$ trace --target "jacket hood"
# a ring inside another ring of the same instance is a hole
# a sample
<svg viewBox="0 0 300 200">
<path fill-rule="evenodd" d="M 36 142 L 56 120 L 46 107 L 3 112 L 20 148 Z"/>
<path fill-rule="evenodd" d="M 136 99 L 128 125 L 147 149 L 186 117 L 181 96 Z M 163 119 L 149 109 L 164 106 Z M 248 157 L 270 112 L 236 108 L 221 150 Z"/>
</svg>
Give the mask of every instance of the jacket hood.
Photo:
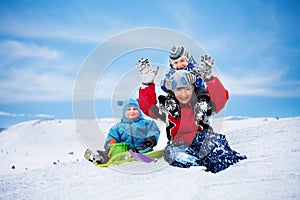
<svg viewBox="0 0 300 200">
<path fill-rule="evenodd" d="M 128 108 L 132 106 L 133 107 L 137 108 L 139 113 L 140 114 L 138 118 L 134 119 L 133 122 L 138 121 L 141 119 L 144 119 L 143 116 L 142 112 L 138 104 L 137 100 L 133 99 L 129 99 L 129 100 L 124 102 L 124 106 L 122 112 L 122 120 L 123 122 L 127 122 L 131 121 L 127 118 L 126 119 L 125 113 Z"/>
</svg>

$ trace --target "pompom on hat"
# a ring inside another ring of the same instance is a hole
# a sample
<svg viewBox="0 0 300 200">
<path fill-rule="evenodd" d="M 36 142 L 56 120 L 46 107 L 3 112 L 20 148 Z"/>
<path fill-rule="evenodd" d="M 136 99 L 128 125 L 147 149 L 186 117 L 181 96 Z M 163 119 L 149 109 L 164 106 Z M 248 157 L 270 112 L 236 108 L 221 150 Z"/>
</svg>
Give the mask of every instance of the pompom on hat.
<svg viewBox="0 0 300 200">
<path fill-rule="evenodd" d="M 177 88 L 181 88 L 185 87 L 192 88 L 194 83 L 196 82 L 196 76 L 190 72 L 186 70 L 177 70 L 166 82 L 166 88 L 169 90 L 173 91 Z"/>
</svg>

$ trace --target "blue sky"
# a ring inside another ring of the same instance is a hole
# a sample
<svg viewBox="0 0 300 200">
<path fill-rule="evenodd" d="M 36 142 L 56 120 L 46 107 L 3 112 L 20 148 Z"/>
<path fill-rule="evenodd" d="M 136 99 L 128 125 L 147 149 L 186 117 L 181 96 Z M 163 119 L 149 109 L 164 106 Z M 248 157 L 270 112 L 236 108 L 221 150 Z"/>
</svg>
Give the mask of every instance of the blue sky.
<svg viewBox="0 0 300 200">
<path fill-rule="evenodd" d="M 300 3 L 295 0 L 281 0 L 247 1 L 231 0 L 223 1 L 211 0 L 164 1 L 156 0 L 152 1 L 130 0 L 126 1 L 82 0 L 49 0 L 1 0 L 0 6 L 0 127 L 7 127 L 15 123 L 31 119 L 73 118 L 72 101 L 76 79 L 83 64 L 94 49 L 110 38 L 128 31 L 148 27 L 154 27 L 172 30 L 185 35 L 200 44 L 216 61 L 217 70 L 225 86 L 230 90 L 230 99 L 226 108 L 226 115 L 233 115 L 257 117 L 291 117 L 300 115 L 300 29 Z M 113 62 L 99 81 L 100 92 L 95 92 L 95 105 L 98 117 L 111 117 L 111 90 L 120 77 L 129 72 L 131 73 L 137 60 L 140 56 L 149 57 L 152 63 L 158 63 L 163 66 L 168 66 L 167 53 L 147 50 L 126 55 Z M 178 41 L 174 41 L 174 45 L 184 45 Z M 140 80 L 134 80 L 137 85 Z"/>
</svg>

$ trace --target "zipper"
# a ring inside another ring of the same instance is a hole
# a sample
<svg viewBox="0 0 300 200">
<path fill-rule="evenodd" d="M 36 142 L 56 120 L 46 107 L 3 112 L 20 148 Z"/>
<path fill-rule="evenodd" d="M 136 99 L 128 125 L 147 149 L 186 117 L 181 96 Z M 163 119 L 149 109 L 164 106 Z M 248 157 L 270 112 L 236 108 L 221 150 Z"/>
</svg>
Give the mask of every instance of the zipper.
<svg viewBox="0 0 300 200">
<path fill-rule="evenodd" d="M 130 118 L 130 131 L 132 144 L 135 149 L 134 137 L 133 139 L 132 125 L 132 121 Z"/>
</svg>

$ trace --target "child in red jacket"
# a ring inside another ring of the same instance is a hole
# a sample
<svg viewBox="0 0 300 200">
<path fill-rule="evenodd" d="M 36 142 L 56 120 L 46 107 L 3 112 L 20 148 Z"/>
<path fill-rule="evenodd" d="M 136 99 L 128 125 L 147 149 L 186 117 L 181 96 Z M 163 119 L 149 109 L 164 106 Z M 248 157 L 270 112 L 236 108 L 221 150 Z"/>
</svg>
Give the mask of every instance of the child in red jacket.
<svg viewBox="0 0 300 200">
<path fill-rule="evenodd" d="M 180 118 L 180 107 L 179 103 L 174 96 L 173 91 L 168 88 L 170 78 L 176 71 L 181 70 L 186 70 L 190 72 L 195 75 L 196 79 L 194 83 L 193 82 L 194 88 L 195 98 L 192 99 L 192 104 L 193 110 L 195 114 L 195 121 L 196 125 L 201 126 L 206 130 L 209 126 L 209 116 L 220 111 L 225 105 L 228 99 L 228 92 L 223 86 L 217 78 L 212 75 L 212 69 L 214 66 L 214 59 L 206 55 L 201 57 L 201 63 L 199 67 L 198 63 L 194 60 L 193 56 L 188 53 L 185 47 L 181 46 L 173 46 L 169 53 L 170 68 L 165 77 L 161 82 L 161 89 L 167 93 L 167 95 L 162 95 L 158 97 L 160 102 L 174 119 Z M 209 95 L 206 91 L 213 86 L 215 92 L 217 89 L 217 94 L 213 92 Z M 205 82 L 208 82 L 208 87 L 206 88 Z M 215 103 L 219 106 L 217 108 Z M 207 108 L 204 111 L 203 108 Z"/>
<path fill-rule="evenodd" d="M 224 135 L 213 132 L 211 126 L 205 129 L 201 126 L 197 126 L 195 123 L 195 118 L 193 110 L 192 102 L 195 97 L 194 92 L 194 84 L 196 80 L 195 75 L 185 70 L 176 71 L 169 79 L 169 82 L 166 87 L 173 92 L 176 99 L 179 102 L 181 117 L 177 119 L 173 118 L 170 114 L 164 112 L 156 99 L 156 94 L 155 90 L 154 79 L 157 73 L 158 69 L 153 70 L 148 59 L 140 59 L 137 65 L 137 68 L 142 77 L 142 85 L 139 90 L 139 105 L 142 111 L 147 115 L 156 119 L 158 118 L 167 123 L 167 127 L 166 130 L 169 142 L 164 151 L 164 158 L 170 165 L 180 167 L 201 166 L 205 166 L 207 171 L 215 173 L 225 169 L 238 161 L 246 158 L 235 151 L 231 149 Z M 207 110 L 207 105 L 202 105 L 202 110 Z M 208 93 L 213 92 L 217 94 L 213 87 Z"/>
</svg>

